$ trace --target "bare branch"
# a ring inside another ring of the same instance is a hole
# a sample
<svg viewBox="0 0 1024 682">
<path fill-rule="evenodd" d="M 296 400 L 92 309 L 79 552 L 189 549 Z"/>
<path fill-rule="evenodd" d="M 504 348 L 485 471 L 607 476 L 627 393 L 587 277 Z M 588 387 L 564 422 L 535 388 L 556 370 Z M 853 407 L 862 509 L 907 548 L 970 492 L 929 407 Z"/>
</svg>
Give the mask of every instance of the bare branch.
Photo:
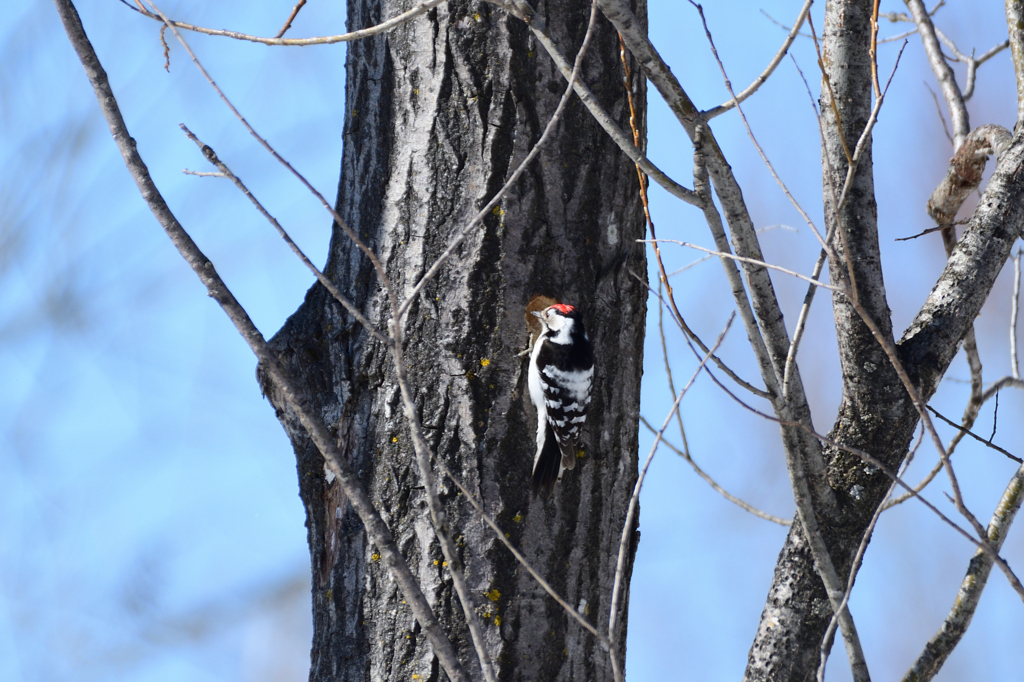
<svg viewBox="0 0 1024 682">
<path fill-rule="evenodd" d="M 376 255 L 345 222 L 326 198 L 300 173 L 271 146 L 267 140 L 258 134 L 227 97 L 206 70 L 172 22 L 149 0 L 145 0 L 153 9 L 155 16 L 159 17 L 172 32 L 183 47 L 206 80 L 217 93 L 220 98 L 247 130 L 275 159 L 292 173 L 332 216 L 336 223 L 353 243 L 368 257 L 383 284 L 388 281 L 385 270 Z"/>
<path fill-rule="evenodd" d="M 230 31 L 206 28 L 182 22 L 168 20 L 167 24 L 179 29 L 191 31 L 207 35 L 224 37 L 274 46 L 300 46 L 323 45 L 357 40 L 383 33 L 395 28 L 441 4 L 447 0 L 428 0 L 417 5 L 408 11 L 372 27 L 337 35 L 296 39 L 288 39 L 280 37 L 287 30 L 293 15 L 277 37 L 271 38 L 261 37 Z M 139 12 L 144 16 L 163 22 L 159 13 L 140 8 Z M 305 1 L 301 0 L 295 10 L 295 14 Z"/>
<path fill-rule="evenodd" d="M 728 258 L 741 262 L 750 263 L 781 272 L 808 282 L 815 286 L 839 292 L 845 292 L 842 287 L 819 281 L 797 272 L 763 261 L 737 256 L 733 254 L 709 249 L 684 241 L 669 239 L 659 239 L 657 240 L 636 240 L 642 243 L 673 243 L 707 253 L 722 258 Z"/>
<path fill-rule="evenodd" d="M 920 34 L 924 48 L 933 72 L 938 80 L 951 115 L 953 127 L 954 148 L 958 150 L 970 130 L 969 119 L 964 99 L 952 69 L 943 54 L 930 16 L 921 0 L 904 0 L 910 10 Z"/>
<path fill-rule="evenodd" d="M 711 176 L 730 228 L 733 248 L 729 247 L 720 216 L 713 204 L 703 209 L 719 252 L 734 252 L 740 256 L 764 262 L 754 227 L 736 179 L 711 131 L 701 122 L 698 111 L 647 36 L 646 32 L 624 0 L 598 0 L 602 11 L 620 33 L 627 46 L 694 142 L 695 150 L 695 190 Z M 798 371 L 794 371 L 791 393 L 784 398 L 778 390 L 783 374 L 789 341 L 782 314 L 766 268 L 744 263 L 744 271 L 750 286 L 750 299 L 731 259 L 722 259 L 740 315 L 746 329 L 768 391 L 775 395 L 773 406 L 780 415 L 810 421 L 810 413 Z M 818 443 L 791 429 L 782 429 L 786 447 L 799 449 L 806 459 L 815 493 L 823 509 L 835 509 L 835 495 L 825 479 L 824 464 Z"/>
<path fill-rule="evenodd" d="M 216 173 L 193 173 L 191 174 L 224 177 L 230 179 L 243 194 L 254 204 L 257 209 L 271 224 L 282 238 L 318 280 L 347 311 L 361 323 L 373 337 L 385 344 L 390 343 L 389 338 L 378 331 L 374 326 L 338 289 L 331 280 L 318 269 L 292 239 L 276 219 L 265 208 L 238 177 L 222 162 L 214 150 L 196 137 L 183 123 L 181 127 L 190 140 L 197 144 L 208 161 L 220 170 Z"/>
<path fill-rule="evenodd" d="M 774 398 L 781 395 L 778 381 L 739 270 L 732 258 L 719 258 L 732 290 L 733 296 L 752 349 L 759 364 L 767 393 Z M 696 131 L 694 142 L 694 186 L 696 191 L 706 198 L 705 206 L 703 210 L 705 219 L 720 252 L 729 254 L 730 248 L 721 217 L 711 197 L 711 191 L 708 172 L 704 155 L 704 126 L 699 126 Z"/>
<path fill-rule="evenodd" d="M 970 563 L 951 610 L 937 632 L 929 641 L 920 655 L 904 678 L 904 682 L 925 682 L 933 678 L 962 637 L 971 621 L 991 572 L 993 561 L 991 556 L 979 548 Z M 1011 525 L 1024 499 L 1024 464 L 1015 473 L 1004 492 L 988 526 L 987 537 L 992 548 L 996 551 L 1000 549 Z"/>
<path fill-rule="evenodd" d="M 758 509 L 744 500 L 733 495 L 723 488 L 693 460 L 689 453 L 680 449 L 663 436 L 661 442 L 691 465 L 697 475 L 701 478 L 714 490 L 729 501 L 755 516 L 779 525 L 788 527 L 792 524 L 791 520 L 778 517 Z M 657 435 L 658 431 L 641 415 L 640 422 L 653 434 Z"/>
<path fill-rule="evenodd" d="M 283 37 L 286 32 L 291 28 L 292 23 L 297 16 L 302 7 L 305 5 L 307 0 L 298 0 L 292 11 L 280 31 L 275 35 L 275 39 L 279 39 Z"/>
<path fill-rule="evenodd" d="M 977 69 L 990 58 L 1009 47 L 1009 39 L 989 50 L 979 58 L 975 58 L 973 53 L 969 56 L 961 52 L 952 40 L 943 33 L 939 28 L 935 27 L 935 32 L 938 37 L 952 51 L 954 60 L 967 65 L 966 83 L 962 95 L 964 103 L 969 101 L 973 95 L 976 82 Z"/>
<path fill-rule="evenodd" d="M 708 347 L 686 322 L 677 308 L 675 308 L 672 300 L 666 301 L 663 295 L 649 286 L 648 282 L 638 274 L 631 270 L 630 274 L 645 286 L 651 294 L 657 296 L 661 305 L 669 309 L 672 314 L 673 320 L 685 334 L 688 341 L 695 342 L 704 354 L 709 351 Z M 743 388 L 755 395 L 770 401 L 773 396 L 765 391 L 761 390 L 747 382 L 740 377 L 716 355 L 712 353 L 711 360 L 736 383 Z M 691 349 L 699 361 L 700 355 L 691 345 Z"/>
<path fill-rule="evenodd" d="M 737 102 L 735 105 L 750 139 L 758 152 L 773 178 L 780 187 L 787 198 L 801 216 L 824 247 L 826 246 L 824 241 L 813 222 L 793 196 L 775 170 L 753 133 L 745 114 L 739 105 L 739 101 L 734 92 L 723 63 L 718 54 L 701 5 L 692 0 L 689 1 L 696 8 L 700 16 L 711 51 L 718 65 L 727 89 Z M 802 16 L 807 17 L 808 3 Z"/>
<path fill-rule="evenodd" d="M 764 71 L 745 89 L 737 95 L 731 92 L 732 98 L 728 101 L 702 113 L 706 122 L 724 113 L 744 101 L 757 91 L 768 79 L 785 56 L 796 37 L 811 7 L 813 0 L 806 0 L 800 12 L 781 47 Z"/>
<path fill-rule="evenodd" d="M 204 172 L 194 171 L 187 169 L 183 169 L 182 172 L 187 175 L 190 175 L 200 177 L 228 177 L 220 172 Z"/>
<path fill-rule="evenodd" d="M 1010 320 L 1010 339 L 1011 373 L 1012 378 L 1016 380 L 1020 380 L 1019 366 L 1018 360 L 1016 331 L 1019 306 L 1021 275 L 1021 250 L 1018 248 L 1018 252 L 1014 258 L 1014 278 L 1011 313 Z"/>
</svg>

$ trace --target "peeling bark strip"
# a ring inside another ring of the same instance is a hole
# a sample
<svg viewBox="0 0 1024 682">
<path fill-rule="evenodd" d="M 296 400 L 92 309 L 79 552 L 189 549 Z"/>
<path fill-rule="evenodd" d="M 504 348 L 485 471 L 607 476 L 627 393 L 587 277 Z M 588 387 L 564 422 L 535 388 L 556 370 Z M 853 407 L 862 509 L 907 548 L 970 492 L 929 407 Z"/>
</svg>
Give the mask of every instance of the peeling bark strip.
<svg viewBox="0 0 1024 682">
<path fill-rule="evenodd" d="M 646 290 L 628 271 L 645 271 L 644 226 L 634 168 L 579 103 L 572 100 L 557 134 L 483 227 L 474 232 L 409 310 L 405 352 L 420 414 L 432 446 L 553 586 L 594 623 L 606 623 L 618 541 L 637 470 L 637 428 Z M 522 23 L 488 4 L 450 1 L 388 34 L 349 44 L 345 137 L 337 211 L 375 250 L 401 294 L 415 284 L 452 237 L 496 191 L 538 138 L 564 88 L 564 80 Z M 464 619 L 429 518 L 388 353 L 317 284 L 271 343 L 334 434 L 383 515 L 468 670 L 477 669 Z M 312 681 L 446 679 L 359 521 L 324 472 L 323 461 L 291 414 L 274 402 L 296 451 L 313 568 Z M 501 680 L 611 680 L 608 658 L 589 634 L 555 605 L 497 541 L 449 481 L 439 478 L 447 518 L 460 549 L 497 675 Z M 583 438 L 586 455 L 550 501 L 530 499 L 535 420 L 526 392 L 524 307 L 533 293 L 551 294 L 580 308 L 596 353 L 594 397 Z M 391 312 L 366 257 L 336 230 L 325 272 L 371 321 L 383 328 Z M 629 124 L 615 31 L 600 23 L 580 75 L 622 128 Z M 584 37 L 590 2 L 575 0 L 538 8 L 563 52 L 572 58 Z M 408 9 L 406 2 L 349 1 L 350 30 L 367 26 Z M 623 655 L 626 625 L 624 617 L 615 635 Z M 634 11 L 646 16 L 642 0 Z"/>
<path fill-rule="evenodd" d="M 967 196 L 980 185 L 988 156 L 993 154 L 998 158 L 1007 148 L 1011 140 L 1011 134 L 1003 127 L 992 124 L 980 126 L 971 131 L 953 157 L 944 179 L 933 192 L 927 204 L 928 214 L 941 226 L 951 224 Z"/>
</svg>

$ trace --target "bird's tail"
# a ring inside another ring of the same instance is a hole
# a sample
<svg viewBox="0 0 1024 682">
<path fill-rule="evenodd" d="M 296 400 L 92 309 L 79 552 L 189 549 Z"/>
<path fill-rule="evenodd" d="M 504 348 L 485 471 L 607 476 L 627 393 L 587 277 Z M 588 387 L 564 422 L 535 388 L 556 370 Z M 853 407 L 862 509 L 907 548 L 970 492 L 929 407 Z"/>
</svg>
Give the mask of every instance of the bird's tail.
<svg viewBox="0 0 1024 682">
<path fill-rule="evenodd" d="M 550 496 L 561 475 L 562 469 L 562 455 L 553 430 L 551 426 L 547 425 L 543 446 L 535 459 L 532 480 L 532 487 L 534 496 L 539 494 L 546 498 Z"/>
</svg>

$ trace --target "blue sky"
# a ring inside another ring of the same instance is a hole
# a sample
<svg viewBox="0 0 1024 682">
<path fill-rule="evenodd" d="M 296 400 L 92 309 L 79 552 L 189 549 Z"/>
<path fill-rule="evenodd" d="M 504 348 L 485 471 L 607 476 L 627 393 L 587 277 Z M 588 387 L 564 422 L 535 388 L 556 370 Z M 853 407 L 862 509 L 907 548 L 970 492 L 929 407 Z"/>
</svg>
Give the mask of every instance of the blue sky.
<svg viewBox="0 0 1024 682">
<path fill-rule="evenodd" d="M 48 2 L 9 7 L 0 25 L 0 299 L 0 680 L 267 680 L 303 678 L 309 649 L 308 558 L 291 448 L 254 380 L 254 358 L 158 229 L 117 155 L 90 88 Z M 113 0 L 78 7 L 144 158 L 176 214 L 216 265 L 265 335 L 272 335 L 300 302 L 312 279 L 242 197 L 218 180 L 184 176 L 181 168 L 204 170 L 202 160 L 176 126 L 184 121 L 230 163 L 309 254 L 325 254 L 330 219 L 234 122 L 181 50 L 172 45 L 170 73 L 164 71 L 157 27 Z M 632 583 L 627 666 L 630 679 L 738 679 L 742 671 L 785 532 L 719 498 L 678 456 L 662 449 L 655 458 L 642 496 L 641 541 Z M 939 239 L 894 242 L 931 226 L 923 207 L 951 152 L 926 84 L 936 88 L 919 44 L 910 39 L 874 136 L 883 265 L 896 330 L 904 329 L 943 266 Z M 341 148 L 344 45 L 287 50 L 190 35 L 192 47 L 250 121 L 328 197 L 335 193 Z M 882 516 L 851 603 L 872 670 L 879 679 L 901 676 L 951 605 L 972 548 L 919 505 L 906 504 Z M 702 376 L 681 403 L 692 455 L 725 488 L 771 513 L 789 517 L 793 507 L 775 427 L 744 412 Z M 811 103 L 791 60 L 744 107 L 755 133 L 795 196 L 821 226 L 820 151 Z M 741 182 L 758 229 L 768 260 L 808 273 L 817 255 L 816 241 L 765 170 L 735 113 L 712 124 Z M 969 632 L 939 679 L 1011 679 L 1024 666 L 1024 606 L 996 571 Z M 788 24 L 798 11 L 797 2 L 720 2 L 705 9 L 732 84 L 741 88 L 762 70 L 785 35 L 766 15 Z M 728 98 L 693 8 L 682 0 L 651 1 L 651 35 L 693 99 L 704 109 Z M 829 429 L 841 394 L 828 298 L 819 294 L 799 359 L 817 427 Z M 672 279 L 684 315 L 706 340 L 716 337 L 732 308 L 719 264 L 707 260 Z M 262 34 L 277 32 L 292 3 L 181 3 L 161 8 L 193 23 Z M 969 506 L 986 519 L 1014 469 L 1012 463 L 965 443 L 955 459 Z M 1006 35 L 1001 8 L 953 0 L 936 19 L 962 50 L 983 52 Z M 1008 373 L 1009 277 L 1005 271 L 976 325 L 988 381 Z M 690 185 L 692 149 L 662 102 L 651 92 L 649 156 L 672 176 Z M 1013 71 L 1005 53 L 981 68 L 971 123 L 1014 123 Z M 651 208 L 660 235 L 711 246 L 699 213 L 654 189 Z M 660 424 L 670 403 L 651 303 L 642 413 Z M 310 0 L 293 27 L 294 36 L 343 32 L 342 4 Z M 1001 396 L 997 442 L 1020 455 L 1022 400 L 1009 390 Z M 957 358 L 934 403 L 954 419 L 964 409 L 966 366 Z M 773 278 L 791 329 L 806 286 L 781 274 Z M 743 377 L 757 374 L 737 324 L 722 351 Z M 792 50 L 816 97 L 820 81 L 809 39 L 799 39 Z M 677 385 L 684 383 L 697 364 L 668 330 Z M 1020 529 L 1013 529 L 1004 552 L 1015 567 L 1024 564 Z M 666 246 L 671 271 L 700 257 Z M 830 681 L 850 678 L 839 649 L 828 668 Z M 936 460 L 926 445 L 909 477 L 914 480 Z M 880 70 L 888 74 L 900 43 L 880 48 Z M 977 431 L 991 431 L 993 404 L 983 408 Z M 929 497 L 945 508 L 940 478 Z M 883 2 L 882 11 L 903 11 L 903 3 Z M 886 21 L 882 36 L 905 30 Z M 820 31 L 823 3 L 812 12 Z M 641 458 L 652 441 L 641 435 Z"/>
</svg>

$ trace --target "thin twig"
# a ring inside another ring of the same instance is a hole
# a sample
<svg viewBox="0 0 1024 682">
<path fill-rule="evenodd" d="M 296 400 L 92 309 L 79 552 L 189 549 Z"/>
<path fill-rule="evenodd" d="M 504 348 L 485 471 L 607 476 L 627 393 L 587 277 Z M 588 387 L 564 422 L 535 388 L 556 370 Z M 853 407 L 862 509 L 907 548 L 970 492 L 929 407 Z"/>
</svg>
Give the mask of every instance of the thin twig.
<svg viewBox="0 0 1024 682">
<path fill-rule="evenodd" d="M 688 242 L 670 239 L 658 239 L 656 240 L 635 240 L 641 243 L 673 243 L 707 253 L 722 258 L 727 258 L 764 267 L 781 272 L 808 282 L 814 286 L 823 288 L 838 292 L 844 293 L 844 288 L 816 280 L 800 273 L 763 261 L 705 248 Z"/>
<path fill-rule="evenodd" d="M 664 286 L 671 312 L 676 323 L 683 331 L 687 338 L 696 342 L 704 352 L 708 352 L 708 348 L 690 328 L 685 321 L 675 300 L 673 289 L 662 258 L 654 223 L 650 215 L 646 187 L 646 177 L 638 163 L 637 170 L 641 197 L 659 271 L 659 288 L 657 294 L 660 300 L 665 303 L 662 293 L 662 286 Z M 626 46 L 621 33 L 619 33 L 620 57 L 624 72 L 624 81 L 630 112 L 630 124 L 635 145 L 640 147 L 640 133 L 636 120 L 636 114 L 631 87 L 632 75 L 626 56 Z M 712 360 L 731 378 L 746 389 L 761 397 L 769 398 L 769 394 L 742 380 L 718 358 L 712 353 Z M 646 281 L 635 273 L 631 273 L 642 283 L 650 289 Z M 659 308 L 659 326 L 661 322 L 662 308 Z M 670 390 L 675 394 L 670 375 Z M 683 430 L 680 416 L 680 430 Z M 691 343 L 691 349 L 697 354 Z M 666 350 L 666 366 L 668 362 Z M 705 201 L 710 201 L 709 196 Z"/>
<path fill-rule="evenodd" d="M 306 4 L 307 0 L 298 0 L 292 11 L 280 31 L 275 35 L 274 39 L 281 39 L 284 35 L 291 27 L 294 20 L 297 16 L 302 7 Z"/>
<path fill-rule="evenodd" d="M 374 26 L 343 34 L 308 38 L 290 39 L 277 37 L 273 38 L 262 37 L 231 31 L 206 28 L 182 22 L 167 20 L 168 25 L 179 29 L 191 31 L 207 35 L 224 37 L 274 46 L 301 46 L 322 45 L 353 41 L 387 32 L 430 10 L 447 0 L 428 0 L 399 15 Z M 159 13 L 148 11 L 143 8 L 137 10 L 142 15 L 158 21 L 163 21 Z"/>
<path fill-rule="evenodd" d="M 203 66 L 175 26 L 152 2 L 146 0 L 157 17 L 161 17 L 183 47 L 206 80 L 233 114 L 253 137 L 281 164 L 292 173 L 331 215 L 336 223 L 361 251 L 367 256 L 383 283 L 387 279 L 385 271 L 376 255 L 359 237 L 341 217 L 327 199 L 300 173 L 271 146 L 265 138 L 258 134 L 223 92 Z"/>
<path fill-rule="evenodd" d="M 850 161 L 846 177 L 836 210 L 837 216 L 839 211 L 845 204 L 853 185 L 853 179 L 875 124 L 889 87 L 899 65 L 900 59 L 908 43 L 904 42 L 899 51 L 885 87 L 877 98 L 863 132 L 858 140 L 853 157 Z"/>
<path fill-rule="evenodd" d="M 874 0 L 871 21 L 871 41 L 869 54 L 871 62 L 872 83 L 876 99 L 880 98 L 881 94 L 878 77 L 877 60 L 877 46 L 878 24 L 879 8 L 880 0 Z M 823 671 L 824 665 L 820 674 L 823 675 Z"/>
<path fill-rule="evenodd" d="M 661 442 L 691 465 L 697 475 L 701 478 L 714 490 L 727 500 L 753 515 L 776 524 L 787 527 L 791 526 L 792 520 L 782 518 L 760 510 L 742 499 L 733 495 L 723 488 L 693 460 L 689 453 L 677 447 L 662 435 Z M 640 421 L 655 436 L 658 432 L 641 414 Z"/>
<path fill-rule="evenodd" d="M 689 270 L 691 268 L 712 258 L 713 256 L 709 254 L 697 259 L 686 265 L 670 273 L 666 276 L 670 278 Z"/>
<path fill-rule="evenodd" d="M 740 106 L 714 42 L 705 17 L 702 6 L 693 0 L 689 2 L 696 8 L 701 18 L 707 41 L 721 73 L 727 90 L 737 102 L 736 107 L 747 133 L 773 178 L 780 187 L 790 202 L 805 221 L 824 247 L 825 243 L 823 238 L 818 231 L 812 220 L 792 194 L 775 170 L 753 133 L 752 129 L 743 110 Z M 804 9 L 809 9 L 809 3 Z M 806 11 L 803 16 L 808 17 Z"/>
<path fill-rule="evenodd" d="M 688 343 L 695 356 L 699 360 L 702 352 L 707 353 L 709 348 L 687 323 L 684 318 L 670 307 L 670 302 L 666 301 L 663 295 L 652 288 L 646 280 L 631 269 L 630 274 L 648 289 L 649 293 L 657 297 L 660 304 L 668 309 L 674 320 L 683 332 Z M 736 383 L 756 396 L 770 401 L 773 396 L 765 391 L 758 389 L 741 378 L 716 355 L 712 354 L 712 361 Z M 700 348 L 700 353 L 692 346 L 691 340 Z M 708 371 L 709 377 L 713 375 Z"/>
<path fill-rule="evenodd" d="M 940 413 L 933 407 L 929 405 L 929 410 L 942 421 L 951 426 L 957 429 L 963 434 L 971 437 L 986 446 L 1000 453 L 1019 464 L 1024 463 L 1024 459 L 1016 456 L 992 442 L 992 438 L 985 439 L 975 433 L 968 428 L 957 424 Z M 1024 388 L 1024 384 L 1020 387 Z"/>
<path fill-rule="evenodd" d="M 802 304 L 786 360 L 783 378 L 783 389 L 786 393 L 786 387 L 790 385 L 793 370 L 795 366 L 797 353 L 805 330 L 810 311 L 818 285 L 809 286 Z M 817 283 L 826 261 L 826 251 L 822 248 L 812 271 L 811 279 Z"/>
<path fill-rule="evenodd" d="M 711 352 L 716 351 L 723 341 L 735 317 L 735 311 L 729 317 L 724 328 L 711 349 L 704 357 L 686 384 L 676 398 L 661 428 L 657 433 L 650 452 L 641 470 L 632 494 L 621 534 L 615 575 L 612 592 L 607 637 L 611 644 L 609 651 L 613 664 L 613 672 L 616 682 L 624 682 L 624 673 L 616 659 L 615 640 L 614 635 L 618 612 L 618 604 L 622 582 L 624 578 L 626 556 L 633 530 L 633 519 L 635 515 L 640 493 L 646 474 L 661 441 L 662 437 L 682 399 L 710 358 Z"/>
<path fill-rule="evenodd" d="M 878 43 L 882 44 L 904 40 L 917 33 L 917 29 L 915 27 L 914 29 L 879 40 Z"/>
<path fill-rule="evenodd" d="M 806 326 L 812 304 L 818 287 L 813 285 L 808 287 L 801 308 L 785 362 L 783 376 L 783 388 L 784 394 L 788 394 L 797 354 Z M 825 143 L 825 136 L 821 117 L 815 102 L 805 75 L 792 55 L 790 55 L 792 62 L 804 84 L 817 125 L 823 147 Z M 820 277 L 829 251 L 822 247 L 810 277 L 816 281 Z M 835 224 L 827 228 L 825 244 L 830 245 L 835 231 Z M 835 192 L 830 183 L 830 191 Z M 826 162 L 830 164 L 826 155 Z M 829 170 L 831 177 L 831 164 Z"/>
<path fill-rule="evenodd" d="M 936 93 L 929 84 L 925 81 L 924 84 L 929 91 L 933 99 L 934 104 L 942 125 L 944 133 L 952 146 L 955 147 L 955 142 L 948 128 L 947 123 Z"/>
<path fill-rule="evenodd" d="M 732 97 L 729 101 L 703 112 L 703 117 L 707 121 L 724 113 L 744 101 L 757 91 L 768 79 L 785 56 L 796 37 L 811 7 L 813 0 L 806 0 L 799 14 L 782 45 L 764 71 L 745 89 L 737 95 L 730 92 Z"/>
<path fill-rule="evenodd" d="M 934 27 L 934 31 L 939 39 L 950 48 L 954 60 L 967 65 L 966 83 L 962 93 L 962 98 L 965 103 L 970 100 L 974 92 L 978 67 L 1009 46 L 1009 39 L 995 46 L 976 59 L 973 53 L 969 56 L 961 52 L 952 40 L 943 33 L 938 27 Z"/>
<path fill-rule="evenodd" d="M 932 228 L 926 229 L 916 234 L 906 237 L 896 238 L 893 240 L 899 242 L 904 241 L 909 241 L 947 229 L 953 226 L 969 223 L 969 219 L 963 219 L 949 223 L 945 223 Z"/>
<path fill-rule="evenodd" d="M 226 166 L 213 149 L 197 138 L 187 126 L 180 124 L 182 129 L 188 138 L 198 146 L 208 161 L 220 170 L 216 173 L 189 173 L 195 175 L 224 177 L 230 179 L 277 231 L 281 237 L 317 279 L 340 304 L 363 325 L 370 334 L 383 343 L 389 344 L 390 340 L 375 327 L 338 289 L 331 280 L 315 266 L 275 218 L 267 210 L 236 175 Z"/>
</svg>

